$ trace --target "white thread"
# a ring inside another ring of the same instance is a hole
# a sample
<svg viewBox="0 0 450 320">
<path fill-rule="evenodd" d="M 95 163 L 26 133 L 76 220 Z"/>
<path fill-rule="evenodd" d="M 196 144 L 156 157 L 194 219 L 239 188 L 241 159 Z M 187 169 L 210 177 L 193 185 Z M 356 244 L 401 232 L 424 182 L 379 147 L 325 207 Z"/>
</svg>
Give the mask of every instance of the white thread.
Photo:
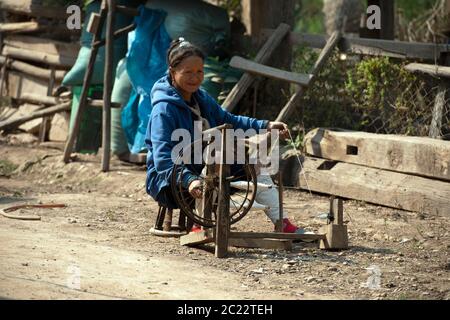
<svg viewBox="0 0 450 320">
<path fill-rule="evenodd" d="M 304 168 L 301 162 L 300 158 L 298 154 L 299 154 L 299 150 L 293 144 L 293 147 L 296 152 L 296 157 L 300 165 L 301 171 L 302 175 L 303 174 L 308 190 L 312 197 L 312 192 L 307 179 Z M 294 140 L 292 136 L 290 131 L 288 130 L 289 135 L 292 142 L 294 142 Z"/>
<path fill-rule="evenodd" d="M 293 145 L 293 147 L 296 152 L 296 157 L 300 165 L 301 171 L 301 172 L 303 175 L 309 192 L 312 197 L 312 192 L 307 179 L 304 168 L 301 162 L 299 155 L 297 155 L 301 152 Z M 288 130 L 289 135 L 292 142 L 294 141 L 290 131 Z M 274 146 L 271 146 L 270 154 L 272 154 Z M 277 139 L 275 143 L 278 143 L 279 138 L 279 134 L 277 138 Z"/>
</svg>

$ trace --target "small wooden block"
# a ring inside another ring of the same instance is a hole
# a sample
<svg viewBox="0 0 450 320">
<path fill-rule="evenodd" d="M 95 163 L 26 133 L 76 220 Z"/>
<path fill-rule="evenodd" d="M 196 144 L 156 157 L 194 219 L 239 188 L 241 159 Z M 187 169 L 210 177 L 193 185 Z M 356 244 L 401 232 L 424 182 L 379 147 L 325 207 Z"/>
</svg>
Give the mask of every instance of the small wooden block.
<svg viewBox="0 0 450 320">
<path fill-rule="evenodd" d="M 326 233 L 326 238 L 320 241 L 320 249 L 333 250 L 339 250 L 348 249 L 348 239 L 347 226 L 345 225 L 331 224 L 324 226 L 320 229 L 320 233 Z"/>
<path fill-rule="evenodd" d="M 207 229 L 209 230 L 203 230 L 199 232 L 192 232 L 188 234 L 181 237 L 180 238 L 180 245 L 185 246 L 193 246 L 214 242 L 214 237 L 213 233 L 211 229 Z"/>
<path fill-rule="evenodd" d="M 270 249 L 281 250 L 292 251 L 292 240 L 269 239 L 247 238 L 233 238 L 229 240 L 229 245 L 231 246 L 245 248 L 253 248 Z"/>
<path fill-rule="evenodd" d="M 96 33 L 99 26 L 100 20 L 100 14 L 96 13 L 92 13 L 87 27 L 87 31 L 90 33 L 94 34 Z"/>
</svg>

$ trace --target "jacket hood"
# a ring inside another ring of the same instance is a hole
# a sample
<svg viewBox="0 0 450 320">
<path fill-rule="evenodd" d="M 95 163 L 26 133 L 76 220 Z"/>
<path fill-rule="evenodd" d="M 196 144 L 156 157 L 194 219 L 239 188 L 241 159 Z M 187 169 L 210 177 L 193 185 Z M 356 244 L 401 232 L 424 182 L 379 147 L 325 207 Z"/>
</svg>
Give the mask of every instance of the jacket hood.
<svg viewBox="0 0 450 320">
<path fill-rule="evenodd" d="M 181 95 L 171 84 L 169 80 L 169 75 L 165 75 L 165 76 L 156 82 L 153 87 L 151 93 L 151 98 L 152 104 L 154 107 L 157 103 L 164 102 L 169 103 L 184 108 L 188 108 L 187 104 L 183 99 Z M 197 98 L 201 98 L 203 95 L 200 88 L 194 95 Z"/>
</svg>

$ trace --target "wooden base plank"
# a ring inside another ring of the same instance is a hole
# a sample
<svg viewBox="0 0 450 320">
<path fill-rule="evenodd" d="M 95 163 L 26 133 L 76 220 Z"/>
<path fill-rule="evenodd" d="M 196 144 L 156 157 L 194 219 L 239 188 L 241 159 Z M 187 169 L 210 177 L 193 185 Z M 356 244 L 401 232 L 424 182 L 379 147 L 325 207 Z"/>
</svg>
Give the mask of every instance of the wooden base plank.
<svg viewBox="0 0 450 320">
<path fill-rule="evenodd" d="M 243 248 L 255 248 L 268 249 L 281 250 L 292 251 L 292 240 L 272 239 L 250 238 L 231 238 L 228 243 L 231 246 Z"/>
<path fill-rule="evenodd" d="M 329 161 L 315 158 L 305 157 L 302 165 L 305 171 L 298 174 L 299 178 L 296 187 L 326 194 L 335 195 L 340 197 L 364 201 L 371 203 L 404 210 L 425 213 L 450 216 L 450 183 L 426 178 L 372 168 L 346 163 Z"/>
<path fill-rule="evenodd" d="M 270 233 L 244 232 L 229 232 L 229 239 L 234 239 L 238 238 L 247 239 L 273 239 L 296 240 L 318 240 L 325 239 L 325 234 L 303 234 L 281 233 L 274 232 Z"/>
</svg>

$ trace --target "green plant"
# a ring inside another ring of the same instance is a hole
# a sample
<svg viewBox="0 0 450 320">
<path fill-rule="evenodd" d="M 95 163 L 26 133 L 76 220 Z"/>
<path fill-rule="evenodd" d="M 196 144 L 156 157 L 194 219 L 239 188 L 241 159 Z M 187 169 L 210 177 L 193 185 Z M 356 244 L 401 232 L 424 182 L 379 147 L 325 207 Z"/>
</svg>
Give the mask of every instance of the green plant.
<svg viewBox="0 0 450 320">
<path fill-rule="evenodd" d="M 221 0 L 217 1 L 217 3 L 219 6 L 225 9 L 226 9 L 230 16 L 233 15 L 238 16 L 236 17 L 240 18 L 241 8 L 241 1 L 239 0 Z"/>
<path fill-rule="evenodd" d="M 292 117 L 287 122 L 292 127 L 299 127 L 305 132 L 318 127 L 339 128 L 380 133 L 390 133 L 422 136 L 427 135 L 430 122 L 430 111 L 434 103 L 436 91 L 436 82 L 429 78 L 414 75 L 403 68 L 408 61 L 401 61 L 386 57 L 370 57 L 362 58 L 358 56 L 341 57 L 340 53 L 336 52 L 327 62 L 313 84 L 306 91 Z M 309 73 L 318 56 L 318 51 L 305 47 L 300 46 L 295 49 L 292 70 L 299 73 Z"/>
<path fill-rule="evenodd" d="M 298 115 L 301 115 L 301 122 L 300 127 L 307 131 L 317 127 L 328 127 L 355 128 L 358 117 L 351 111 L 351 101 L 345 89 L 345 80 L 349 66 L 347 62 L 341 60 L 337 51 L 329 60 L 318 75 L 316 81 L 307 89 L 301 102 L 297 114 L 297 118 L 290 119 L 289 124 L 294 126 L 298 124 Z M 298 47 L 295 52 L 292 70 L 299 73 L 310 73 L 311 69 L 318 57 L 318 51 L 305 47 Z"/>
<path fill-rule="evenodd" d="M 311 0 L 307 1 L 297 2 L 295 9 L 295 31 L 300 32 L 323 34 L 325 31 L 324 17 L 323 8 L 323 0 Z"/>
<path fill-rule="evenodd" d="M 11 98 L 9 97 L 3 96 L 5 97 L 0 97 L 0 115 L 3 110 L 3 108 L 11 106 L 12 102 L 11 104 Z"/>
<path fill-rule="evenodd" d="M 302 150 L 303 148 L 304 134 L 305 133 L 301 132 L 292 140 L 293 139 L 287 139 L 286 141 L 289 147 L 290 147 L 297 150 Z"/>
<path fill-rule="evenodd" d="M 436 2 L 436 0 L 397 0 L 397 8 L 403 11 L 405 15 L 405 17 L 409 20 L 416 18 L 420 15 L 425 11 L 431 9 Z"/>
<path fill-rule="evenodd" d="M 9 176 L 16 170 L 18 166 L 15 164 L 7 160 L 0 160 L 0 176 Z"/>
<path fill-rule="evenodd" d="M 387 103 L 393 104 L 397 107 L 403 107 L 404 101 L 402 100 L 403 94 L 410 84 L 414 82 L 416 78 L 413 74 L 405 70 L 402 64 L 393 63 L 388 57 L 377 57 L 363 60 L 357 65 L 355 69 L 349 72 L 345 86 L 349 93 L 353 98 L 355 103 L 362 108 L 375 109 L 383 109 Z"/>
<path fill-rule="evenodd" d="M 348 72 L 345 87 L 352 99 L 352 104 L 361 114 L 361 119 L 359 129 L 383 133 L 398 133 L 412 135 L 423 135 L 427 128 L 429 113 L 428 109 L 433 99 L 429 88 L 424 81 L 403 68 L 406 62 L 399 63 L 387 57 L 377 57 L 362 60 L 356 67 Z"/>
</svg>

